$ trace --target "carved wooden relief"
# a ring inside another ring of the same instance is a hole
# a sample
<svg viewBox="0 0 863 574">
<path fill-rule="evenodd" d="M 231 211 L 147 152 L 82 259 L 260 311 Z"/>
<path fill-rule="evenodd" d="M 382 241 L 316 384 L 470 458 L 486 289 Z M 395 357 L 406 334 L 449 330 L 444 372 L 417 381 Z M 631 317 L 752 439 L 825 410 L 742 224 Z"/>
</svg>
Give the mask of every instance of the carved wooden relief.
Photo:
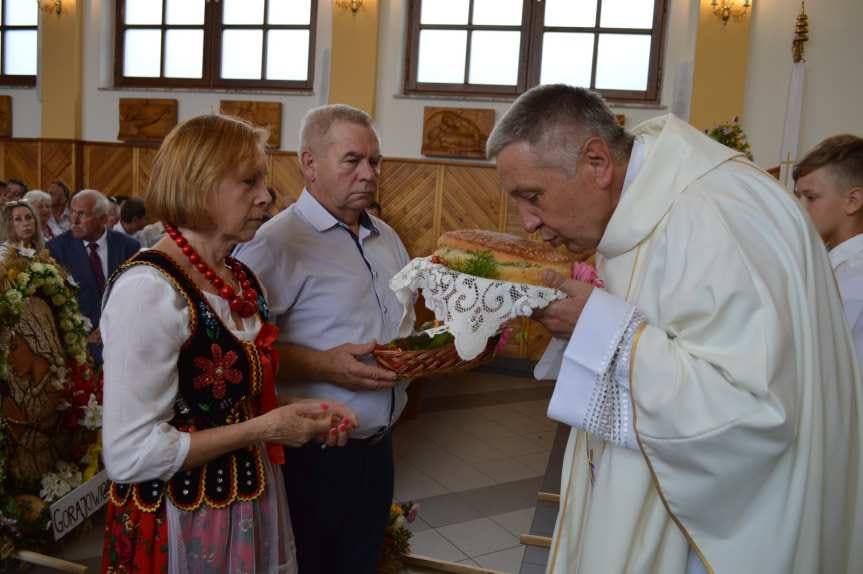
<svg viewBox="0 0 863 574">
<path fill-rule="evenodd" d="M 161 141 L 177 123 L 177 99 L 141 99 L 119 98 L 119 128 L 118 139 L 131 142 L 144 142 Z"/>
<path fill-rule="evenodd" d="M 282 108 L 280 102 L 254 101 L 222 100 L 220 104 L 220 113 L 238 117 L 251 123 L 269 130 L 268 146 L 275 149 L 280 148 L 281 138 L 281 114 Z"/>
<path fill-rule="evenodd" d="M 422 154 L 428 156 L 474 158 L 485 159 L 485 147 L 487 139 L 494 125 L 494 109 L 449 108 L 425 107 L 423 121 Z"/>
</svg>

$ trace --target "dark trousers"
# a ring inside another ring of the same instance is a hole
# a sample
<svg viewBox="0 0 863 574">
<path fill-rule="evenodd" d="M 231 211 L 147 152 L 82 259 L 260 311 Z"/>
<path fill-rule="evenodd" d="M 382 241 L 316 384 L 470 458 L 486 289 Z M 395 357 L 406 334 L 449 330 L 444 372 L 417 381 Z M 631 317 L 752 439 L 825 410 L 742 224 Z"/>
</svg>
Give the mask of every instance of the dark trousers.
<svg viewBox="0 0 863 574">
<path fill-rule="evenodd" d="M 311 443 L 301 448 L 286 448 L 286 461 L 283 469 L 292 524 L 296 542 L 299 574 L 376 574 L 377 568 L 393 495 L 394 471 L 391 434 L 387 433 L 376 445 L 352 441 L 347 446 L 322 449 L 317 443 Z"/>
</svg>

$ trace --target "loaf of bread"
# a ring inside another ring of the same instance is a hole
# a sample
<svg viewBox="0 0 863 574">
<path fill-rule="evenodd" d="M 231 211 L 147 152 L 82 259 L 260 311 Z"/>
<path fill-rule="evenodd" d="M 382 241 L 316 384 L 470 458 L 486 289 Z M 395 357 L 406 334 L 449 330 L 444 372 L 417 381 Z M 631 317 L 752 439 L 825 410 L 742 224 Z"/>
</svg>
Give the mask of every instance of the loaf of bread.
<svg viewBox="0 0 863 574">
<path fill-rule="evenodd" d="M 543 273 L 545 269 L 551 269 L 569 278 L 572 264 L 570 259 L 547 244 L 500 232 L 481 230 L 457 230 L 444 233 L 438 240 L 438 249 L 434 252 L 435 261 L 461 272 L 482 277 L 517 283 L 523 283 L 544 286 Z"/>
</svg>

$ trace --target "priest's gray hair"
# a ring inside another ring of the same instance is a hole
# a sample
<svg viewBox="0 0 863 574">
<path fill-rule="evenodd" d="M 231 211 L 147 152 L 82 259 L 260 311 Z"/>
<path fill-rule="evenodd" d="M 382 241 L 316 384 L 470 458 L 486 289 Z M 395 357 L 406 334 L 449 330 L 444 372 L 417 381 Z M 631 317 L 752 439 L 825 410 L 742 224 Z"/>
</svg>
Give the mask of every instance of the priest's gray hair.
<svg viewBox="0 0 863 574">
<path fill-rule="evenodd" d="M 75 194 L 72 199 L 79 198 L 93 198 L 92 215 L 97 216 L 106 215 L 111 207 L 111 203 L 103 193 L 94 189 L 83 189 Z"/>
<path fill-rule="evenodd" d="M 537 86 L 521 95 L 495 127 L 488 139 L 486 149 L 489 158 L 494 158 L 505 148 L 512 144 L 526 142 L 536 151 L 545 165 L 559 169 L 570 176 L 574 174 L 581 149 L 589 137 L 598 136 L 607 144 L 615 161 L 625 160 L 632 149 L 633 136 L 618 124 L 616 117 L 600 95 L 587 89 L 561 84 Z"/>
<path fill-rule="evenodd" d="M 301 120 L 299 134 L 299 151 L 318 151 L 321 145 L 327 143 L 326 139 L 333 125 L 339 122 L 349 123 L 364 126 L 374 131 L 372 118 L 363 110 L 344 104 L 334 104 L 310 109 Z"/>
</svg>

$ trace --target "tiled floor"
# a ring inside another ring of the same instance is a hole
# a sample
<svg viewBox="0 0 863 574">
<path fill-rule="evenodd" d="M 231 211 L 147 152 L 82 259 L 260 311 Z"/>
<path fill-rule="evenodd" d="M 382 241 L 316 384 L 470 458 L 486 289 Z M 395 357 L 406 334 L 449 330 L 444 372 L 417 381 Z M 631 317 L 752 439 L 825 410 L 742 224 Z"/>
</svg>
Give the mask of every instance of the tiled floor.
<svg viewBox="0 0 863 574">
<path fill-rule="evenodd" d="M 532 560 L 535 549 L 520 546 L 519 535 L 530 531 L 535 512 L 556 513 L 556 509 L 537 508 L 536 493 L 544 488 L 543 477 L 558 425 L 544 417 L 552 386 L 526 378 L 475 371 L 471 373 L 425 382 L 423 390 L 424 411 L 417 419 L 400 421 L 394 432 L 396 463 L 395 497 L 403 501 L 412 500 L 422 505 L 418 519 L 409 526 L 414 534 L 411 545 L 414 554 L 511 573 L 543 571 L 542 556 Z M 96 530 L 79 537 L 65 549 L 62 556 L 90 566 L 90 572 L 98 571 L 102 529 L 97 525 Z M 48 573 L 46 569 L 36 568 L 27 571 L 33 574 Z M 429 572 L 408 567 L 406 573 Z"/>
<path fill-rule="evenodd" d="M 394 433 L 396 460 L 396 499 L 417 501 L 421 507 L 418 520 L 409 527 L 414 533 L 411 543 L 412 553 L 453 562 L 459 562 L 503 572 L 520 573 L 525 549 L 519 542 L 519 536 L 530 531 L 536 505 L 536 496 L 541 487 L 558 424 L 545 417 L 551 387 L 528 378 L 474 372 L 424 384 L 424 405 L 431 405 L 419 418 L 400 422 Z M 427 572 L 409 567 L 408 572 Z"/>
</svg>

